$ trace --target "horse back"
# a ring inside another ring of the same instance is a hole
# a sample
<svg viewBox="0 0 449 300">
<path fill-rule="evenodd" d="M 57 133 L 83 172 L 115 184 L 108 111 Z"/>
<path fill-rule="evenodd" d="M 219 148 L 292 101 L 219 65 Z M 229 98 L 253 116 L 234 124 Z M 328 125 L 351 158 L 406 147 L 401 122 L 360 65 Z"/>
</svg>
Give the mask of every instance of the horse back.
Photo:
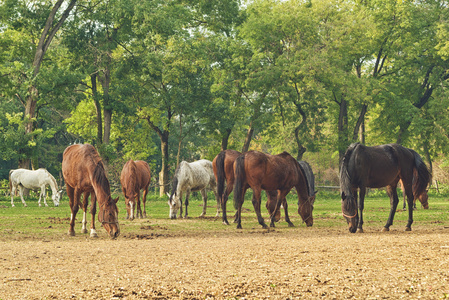
<svg viewBox="0 0 449 300">
<path fill-rule="evenodd" d="M 89 144 L 75 144 L 66 148 L 63 154 L 62 169 L 63 176 L 66 183 L 73 188 L 80 188 L 78 189 L 93 191 L 92 181 L 94 180 L 94 171 L 99 163 L 101 164 L 101 158 L 95 148 Z"/>
</svg>

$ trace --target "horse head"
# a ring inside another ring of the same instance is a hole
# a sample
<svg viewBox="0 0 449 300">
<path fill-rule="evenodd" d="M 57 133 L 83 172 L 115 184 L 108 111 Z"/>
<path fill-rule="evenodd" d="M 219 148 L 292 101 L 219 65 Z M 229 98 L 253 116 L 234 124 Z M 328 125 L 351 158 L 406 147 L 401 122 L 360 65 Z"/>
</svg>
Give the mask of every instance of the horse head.
<svg viewBox="0 0 449 300">
<path fill-rule="evenodd" d="M 63 191 L 61 190 L 53 194 L 52 195 L 52 199 L 54 203 L 54 204 L 56 207 L 60 205 L 59 204 L 62 194 Z"/>
<path fill-rule="evenodd" d="M 174 193 L 170 195 L 170 194 L 166 193 L 169 197 L 168 203 L 170 207 L 170 211 L 169 215 L 170 219 L 176 219 L 178 210 L 181 206 L 181 201 L 180 197 L 176 191 L 174 191 Z"/>
<path fill-rule="evenodd" d="M 358 223 L 359 219 L 358 215 L 357 202 L 354 196 L 350 195 L 346 195 L 345 192 L 341 192 L 342 204 L 342 212 L 349 226 L 349 231 L 354 234 L 357 230 Z"/>
<path fill-rule="evenodd" d="M 313 207 L 315 199 L 315 195 L 311 196 L 307 196 L 307 200 L 299 200 L 298 203 L 298 212 L 301 217 L 306 224 L 307 227 L 311 227 L 313 224 Z"/>
<path fill-rule="evenodd" d="M 421 205 L 422 205 L 424 209 L 429 209 L 428 196 L 428 194 L 426 190 L 425 192 L 421 194 L 418 198 L 421 203 Z"/>
<path fill-rule="evenodd" d="M 113 199 L 109 196 L 109 201 L 105 204 L 100 206 L 100 210 L 98 215 L 98 219 L 102 224 L 102 225 L 108 233 L 111 238 L 114 239 L 118 237 L 120 233 L 120 230 L 118 222 L 118 209 L 116 204 L 120 197 Z"/>
</svg>

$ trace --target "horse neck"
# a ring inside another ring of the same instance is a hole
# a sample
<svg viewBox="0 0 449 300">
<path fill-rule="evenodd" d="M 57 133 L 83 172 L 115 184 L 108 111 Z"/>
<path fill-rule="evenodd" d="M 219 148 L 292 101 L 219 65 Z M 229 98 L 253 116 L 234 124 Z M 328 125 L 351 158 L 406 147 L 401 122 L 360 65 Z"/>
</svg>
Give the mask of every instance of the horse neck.
<svg viewBox="0 0 449 300">
<path fill-rule="evenodd" d="M 49 179 L 49 184 L 53 194 L 57 193 L 58 186 L 57 185 L 56 179 L 47 171 L 46 172 Z"/>
</svg>

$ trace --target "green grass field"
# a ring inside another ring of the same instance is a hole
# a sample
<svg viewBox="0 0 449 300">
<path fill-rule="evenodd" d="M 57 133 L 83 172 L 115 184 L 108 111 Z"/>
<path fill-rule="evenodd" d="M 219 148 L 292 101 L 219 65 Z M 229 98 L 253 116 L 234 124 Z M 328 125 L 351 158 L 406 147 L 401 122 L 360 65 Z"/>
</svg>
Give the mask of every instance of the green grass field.
<svg viewBox="0 0 449 300">
<path fill-rule="evenodd" d="M 147 219 L 125 220 L 126 211 L 123 197 L 120 193 L 114 196 L 120 195 L 119 206 L 119 221 L 121 229 L 121 236 L 130 237 L 142 237 L 154 235 L 170 236 L 175 235 L 185 235 L 199 233 L 238 232 L 234 223 L 229 226 L 222 225 L 221 218 L 215 218 L 216 210 L 216 203 L 211 192 L 209 198 L 206 218 L 199 218 L 202 208 L 202 201 L 199 194 L 194 194 L 189 205 L 189 218 L 173 220 L 168 219 L 169 209 L 166 198 L 160 199 L 156 193 L 150 193 L 147 202 Z M 69 226 L 70 212 L 67 195 L 63 197 L 59 207 L 54 207 L 53 202 L 48 198 L 49 207 L 38 207 L 37 198 L 31 197 L 26 199 L 28 207 L 23 207 L 19 197 L 15 197 L 15 208 L 11 207 L 9 196 L 0 196 L 0 240 L 60 238 L 66 238 Z M 314 221 L 313 228 L 341 228 L 342 232 L 347 230 L 347 225 L 341 214 L 341 204 L 338 192 L 320 191 L 317 195 L 313 213 Z M 429 228 L 449 226 L 449 194 L 430 191 L 429 196 L 430 209 L 423 210 L 418 202 L 418 209 L 414 214 L 414 223 L 412 227 L 417 226 Z M 389 199 L 383 190 L 369 192 L 365 201 L 364 220 L 364 229 L 380 230 L 387 220 L 390 208 Z M 290 216 L 295 227 L 289 228 L 283 218 L 276 225 L 276 230 L 284 231 L 289 230 L 299 230 L 305 226 L 297 212 L 297 199 L 295 194 L 290 194 L 288 198 Z M 251 190 L 246 195 L 242 217 L 243 231 L 254 230 L 262 230 L 258 223 L 251 202 Z M 402 210 L 402 197 L 392 227 L 402 231 L 407 223 L 408 213 Z M 78 238 L 89 236 L 80 234 L 82 216 L 81 209 L 77 216 L 77 223 L 75 229 Z M 235 211 L 233 207 L 232 194 L 228 204 L 228 218 L 231 222 Z M 263 194 L 262 203 L 262 214 L 268 223 L 268 214 L 265 206 L 266 198 Z M 97 231 L 101 237 L 106 237 L 106 233 L 96 219 Z"/>
</svg>

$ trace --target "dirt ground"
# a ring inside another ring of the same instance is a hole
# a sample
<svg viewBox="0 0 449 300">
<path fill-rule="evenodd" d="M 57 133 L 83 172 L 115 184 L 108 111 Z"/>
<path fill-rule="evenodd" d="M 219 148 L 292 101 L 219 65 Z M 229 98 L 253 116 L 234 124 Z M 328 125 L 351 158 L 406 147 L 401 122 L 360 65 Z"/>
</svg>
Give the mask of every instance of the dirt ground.
<svg viewBox="0 0 449 300">
<path fill-rule="evenodd" d="M 0 299 L 304 299 L 389 299 L 407 298 L 440 299 L 449 297 L 449 228 L 443 226 L 432 230 L 415 226 L 412 232 L 405 232 L 398 227 L 387 233 L 369 230 L 362 234 L 351 234 L 344 229 L 306 228 L 302 226 L 291 230 L 247 230 L 231 232 L 192 234 L 185 236 L 143 235 L 122 235 L 116 240 L 110 240 L 103 234 L 97 239 L 91 239 L 79 234 L 74 239 L 64 235 L 43 240 L 27 239 L 0 242 Z"/>
</svg>

